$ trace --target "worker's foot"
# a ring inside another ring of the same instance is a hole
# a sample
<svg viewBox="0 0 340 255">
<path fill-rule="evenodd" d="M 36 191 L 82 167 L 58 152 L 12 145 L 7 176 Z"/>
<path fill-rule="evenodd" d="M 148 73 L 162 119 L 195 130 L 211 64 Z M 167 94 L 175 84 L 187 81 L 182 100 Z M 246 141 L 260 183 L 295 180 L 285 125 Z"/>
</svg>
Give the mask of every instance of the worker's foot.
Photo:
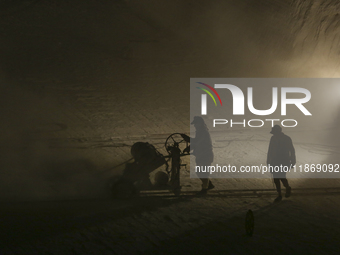
<svg viewBox="0 0 340 255">
<path fill-rule="evenodd" d="M 287 198 L 291 196 L 291 187 L 287 187 L 286 190 L 285 197 Z"/>
<path fill-rule="evenodd" d="M 215 187 L 209 179 L 209 183 L 208 190 L 213 189 Z"/>
<path fill-rule="evenodd" d="M 203 189 L 196 194 L 199 196 L 205 196 L 207 193 L 208 189 Z"/>
<path fill-rule="evenodd" d="M 281 201 L 282 200 L 282 196 L 280 195 L 273 201 L 276 203 Z"/>
</svg>

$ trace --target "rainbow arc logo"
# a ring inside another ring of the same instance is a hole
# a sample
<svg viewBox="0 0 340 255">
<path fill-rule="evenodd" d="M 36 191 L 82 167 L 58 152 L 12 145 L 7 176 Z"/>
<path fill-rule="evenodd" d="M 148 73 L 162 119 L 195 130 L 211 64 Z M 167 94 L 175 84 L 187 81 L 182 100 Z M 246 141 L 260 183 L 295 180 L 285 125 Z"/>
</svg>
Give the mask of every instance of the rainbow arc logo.
<svg viewBox="0 0 340 255">
<path fill-rule="evenodd" d="M 222 102 L 220 97 L 216 90 L 211 86 L 207 84 L 201 82 L 197 82 L 197 83 L 202 85 L 208 88 L 212 91 L 214 92 L 214 93 L 217 97 L 218 98 L 221 105 L 222 107 Z M 216 107 L 217 105 L 216 101 L 214 97 L 211 93 L 211 92 L 206 89 L 199 87 L 197 87 L 197 88 L 202 90 L 206 92 L 213 100 L 215 104 Z"/>
<path fill-rule="evenodd" d="M 202 85 L 211 90 L 217 97 L 222 107 L 222 102 L 220 97 L 216 90 L 211 86 L 207 84 L 201 82 L 197 82 L 197 83 Z M 217 105 L 215 98 L 212 93 L 208 90 L 204 88 L 200 87 L 195 87 L 202 90 L 208 94 L 213 100 L 215 104 L 216 107 Z M 206 95 L 202 95 L 202 102 L 205 101 L 206 103 Z M 202 114 L 204 111 L 206 115 L 206 108 L 204 109 L 202 109 Z"/>
</svg>

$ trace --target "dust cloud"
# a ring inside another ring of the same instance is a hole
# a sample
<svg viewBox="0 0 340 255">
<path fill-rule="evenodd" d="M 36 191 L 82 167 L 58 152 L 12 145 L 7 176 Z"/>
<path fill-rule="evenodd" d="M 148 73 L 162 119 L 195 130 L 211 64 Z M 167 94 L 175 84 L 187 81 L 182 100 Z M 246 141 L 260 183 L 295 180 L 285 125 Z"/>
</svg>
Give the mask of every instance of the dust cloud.
<svg viewBox="0 0 340 255">
<path fill-rule="evenodd" d="M 0 139 L 1 198 L 32 199 L 72 198 L 102 195 L 108 175 L 119 175 L 122 169 L 100 174 L 103 170 L 112 168 L 130 158 L 129 148 L 140 137 L 164 134 L 164 140 L 171 132 L 189 132 L 189 78 L 194 77 L 309 77 L 338 77 L 339 55 L 339 2 L 330 0 L 288 1 L 251 0 L 241 1 L 158 1 L 154 0 L 98 1 L 55 2 L 37 1 L 5 1 L 1 4 L 0 75 L 1 87 Z M 321 132 L 325 127 L 331 131 L 318 142 L 339 141 L 339 110 L 332 108 L 326 120 L 335 120 L 326 126 L 312 127 Z M 306 135 L 305 140 L 311 139 Z"/>
</svg>

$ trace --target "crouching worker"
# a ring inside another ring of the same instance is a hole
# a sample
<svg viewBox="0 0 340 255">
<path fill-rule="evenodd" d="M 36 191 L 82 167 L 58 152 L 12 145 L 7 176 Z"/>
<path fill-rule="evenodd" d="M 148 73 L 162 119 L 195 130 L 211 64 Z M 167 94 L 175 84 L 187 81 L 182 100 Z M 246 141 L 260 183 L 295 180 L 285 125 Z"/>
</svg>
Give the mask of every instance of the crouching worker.
<svg viewBox="0 0 340 255">
<path fill-rule="evenodd" d="M 206 165 L 206 167 L 211 165 L 213 161 L 214 157 L 212 143 L 209 131 L 202 117 L 198 116 L 195 116 L 191 124 L 193 124 L 196 130 L 195 138 L 191 138 L 183 133 L 182 136 L 185 141 L 190 142 L 190 147 L 186 148 L 183 152 L 190 152 L 190 150 L 193 150 L 193 155 L 195 156 L 196 166 L 200 166 L 200 169 L 204 169 Z M 206 172 L 197 172 L 197 176 L 199 177 L 202 182 L 202 190 L 197 195 L 205 195 L 209 189 L 213 189 L 215 187 L 209 179 L 210 172 Z"/>
</svg>

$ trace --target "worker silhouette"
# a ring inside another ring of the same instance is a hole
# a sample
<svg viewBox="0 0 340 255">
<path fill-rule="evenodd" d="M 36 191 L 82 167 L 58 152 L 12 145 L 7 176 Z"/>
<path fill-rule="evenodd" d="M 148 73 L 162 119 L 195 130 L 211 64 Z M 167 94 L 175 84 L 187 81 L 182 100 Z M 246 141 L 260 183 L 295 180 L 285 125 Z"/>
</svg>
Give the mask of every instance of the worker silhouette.
<svg viewBox="0 0 340 255">
<path fill-rule="evenodd" d="M 214 157 L 212 143 L 209 131 L 202 117 L 198 116 L 195 116 L 191 124 L 193 124 L 196 130 L 195 138 L 191 138 L 183 133 L 182 135 L 183 139 L 189 142 L 190 140 L 190 147 L 184 149 L 188 152 L 193 149 L 193 155 L 195 155 L 196 166 L 200 166 L 200 172 L 196 172 L 197 176 L 201 179 L 202 183 L 202 190 L 197 195 L 205 195 L 209 189 L 213 189 L 214 186 L 209 178 L 210 172 L 206 169 L 212 164 Z"/>
<path fill-rule="evenodd" d="M 281 187 L 280 181 L 286 189 L 285 197 L 290 197 L 291 193 L 291 189 L 286 178 L 286 172 L 296 164 L 295 150 L 291 138 L 283 133 L 282 129 L 279 125 L 275 125 L 272 129 L 270 133 L 273 135 L 270 140 L 267 157 L 267 164 L 270 170 L 273 175 L 273 180 L 275 184 L 278 196 L 273 202 L 279 202 L 282 200 Z"/>
</svg>

